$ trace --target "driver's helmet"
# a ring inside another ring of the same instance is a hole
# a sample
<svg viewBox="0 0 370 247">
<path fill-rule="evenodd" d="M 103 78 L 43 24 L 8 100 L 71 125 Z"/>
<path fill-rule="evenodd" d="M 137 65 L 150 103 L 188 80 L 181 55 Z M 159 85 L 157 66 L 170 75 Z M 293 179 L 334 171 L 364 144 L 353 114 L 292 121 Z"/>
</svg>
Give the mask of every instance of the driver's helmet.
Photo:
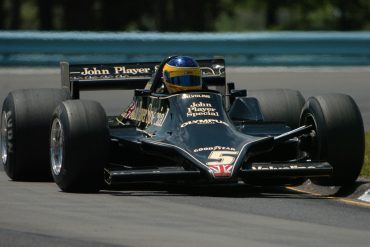
<svg viewBox="0 0 370 247">
<path fill-rule="evenodd" d="M 167 89 L 171 93 L 172 93 L 184 90 L 198 90 L 202 89 L 202 82 L 201 71 L 199 65 L 193 58 L 185 56 L 178 56 L 173 58 L 167 62 L 163 68 L 163 79 Z"/>
</svg>

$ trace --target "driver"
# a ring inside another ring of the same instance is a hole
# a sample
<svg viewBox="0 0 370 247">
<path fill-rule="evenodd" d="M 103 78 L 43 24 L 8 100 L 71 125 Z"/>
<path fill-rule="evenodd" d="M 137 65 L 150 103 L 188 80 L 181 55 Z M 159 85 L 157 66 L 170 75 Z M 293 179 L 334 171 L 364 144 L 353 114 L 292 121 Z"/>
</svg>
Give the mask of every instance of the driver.
<svg viewBox="0 0 370 247">
<path fill-rule="evenodd" d="M 188 90 L 202 90 L 202 81 L 201 70 L 199 65 L 196 60 L 190 57 L 186 56 L 176 56 L 168 61 L 164 66 L 162 72 L 163 83 L 160 87 L 155 90 L 158 93 L 162 93 L 167 92 L 171 94 L 181 91 Z M 132 102 L 128 108 L 118 117 L 116 119 L 119 124 L 124 124 L 123 120 L 128 119 L 135 109 L 135 102 Z M 145 89 L 151 89 L 153 81 L 151 79 L 146 85 Z"/>
<path fill-rule="evenodd" d="M 174 93 L 179 91 L 188 90 L 198 90 L 202 89 L 202 83 L 201 70 L 199 65 L 193 58 L 186 56 L 178 56 L 173 58 L 167 62 L 163 68 L 163 81 L 169 93 Z"/>
</svg>

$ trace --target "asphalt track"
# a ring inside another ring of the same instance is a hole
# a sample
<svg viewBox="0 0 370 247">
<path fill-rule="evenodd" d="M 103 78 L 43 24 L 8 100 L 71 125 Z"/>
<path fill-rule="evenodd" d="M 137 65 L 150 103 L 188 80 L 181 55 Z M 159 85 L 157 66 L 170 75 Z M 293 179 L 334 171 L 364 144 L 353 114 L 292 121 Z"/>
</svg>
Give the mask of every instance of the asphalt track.
<svg viewBox="0 0 370 247">
<path fill-rule="evenodd" d="M 0 246 L 123 246 L 362 246 L 370 246 L 370 207 L 281 188 L 267 188 L 251 187 L 243 185 L 200 187 L 148 184 L 132 185 L 96 194 L 70 194 L 60 192 L 54 183 L 10 182 L 4 172 L 0 170 Z M 334 92 L 348 93 L 357 100 L 363 115 L 368 130 L 370 123 L 369 83 L 370 68 L 350 68 L 302 69 L 288 70 L 281 68 L 269 69 L 233 69 L 228 79 L 241 82 L 249 89 L 282 87 L 301 90 L 305 96 L 321 93 Z M 8 91 L 18 88 L 45 87 L 59 87 L 59 74 L 54 70 L 1 70 L 0 72 L 0 100 L 4 98 Z M 113 102 L 120 101 L 123 105 L 129 101 L 129 94 L 120 92 L 109 92 L 104 97 L 96 93 L 86 93 L 83 97 L 102 100 L 108 111 L 113 113 L 119 111 L 121 107 L 113 107 Z"/>
</svg>

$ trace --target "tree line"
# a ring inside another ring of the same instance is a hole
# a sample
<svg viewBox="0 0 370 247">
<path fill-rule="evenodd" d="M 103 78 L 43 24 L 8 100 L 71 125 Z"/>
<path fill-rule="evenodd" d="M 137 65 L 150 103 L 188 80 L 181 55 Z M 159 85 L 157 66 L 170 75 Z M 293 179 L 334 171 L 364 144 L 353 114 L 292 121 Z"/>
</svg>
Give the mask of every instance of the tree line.
<svg viewBox="0 0 370 247">
<path fill-rule="evenodd" d="M 0 0 L 0 30 L 78 30 L 101 31 L 238 31 L 261 30 L 370 30 L 370 0 L 302 0 L 298 1 L 290 0 L 189 0 L 185 1 L 173 0 L 128 0 L 124 1 L 114 0 Z"/>
</svg>

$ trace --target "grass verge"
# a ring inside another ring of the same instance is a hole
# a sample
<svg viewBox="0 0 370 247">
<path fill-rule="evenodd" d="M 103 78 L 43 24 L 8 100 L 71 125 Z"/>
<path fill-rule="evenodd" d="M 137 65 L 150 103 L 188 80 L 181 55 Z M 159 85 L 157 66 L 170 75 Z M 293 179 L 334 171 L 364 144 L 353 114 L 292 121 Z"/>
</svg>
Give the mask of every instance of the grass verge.
<svg viewBox="0 0 370 247">
<path fill-rule="evenodd" d="M 365 133 L 365 154 L 364 163 L 360 176 L 370 178 L 370 132 L 366 132 L 368 133 Z"/>
</svg>

